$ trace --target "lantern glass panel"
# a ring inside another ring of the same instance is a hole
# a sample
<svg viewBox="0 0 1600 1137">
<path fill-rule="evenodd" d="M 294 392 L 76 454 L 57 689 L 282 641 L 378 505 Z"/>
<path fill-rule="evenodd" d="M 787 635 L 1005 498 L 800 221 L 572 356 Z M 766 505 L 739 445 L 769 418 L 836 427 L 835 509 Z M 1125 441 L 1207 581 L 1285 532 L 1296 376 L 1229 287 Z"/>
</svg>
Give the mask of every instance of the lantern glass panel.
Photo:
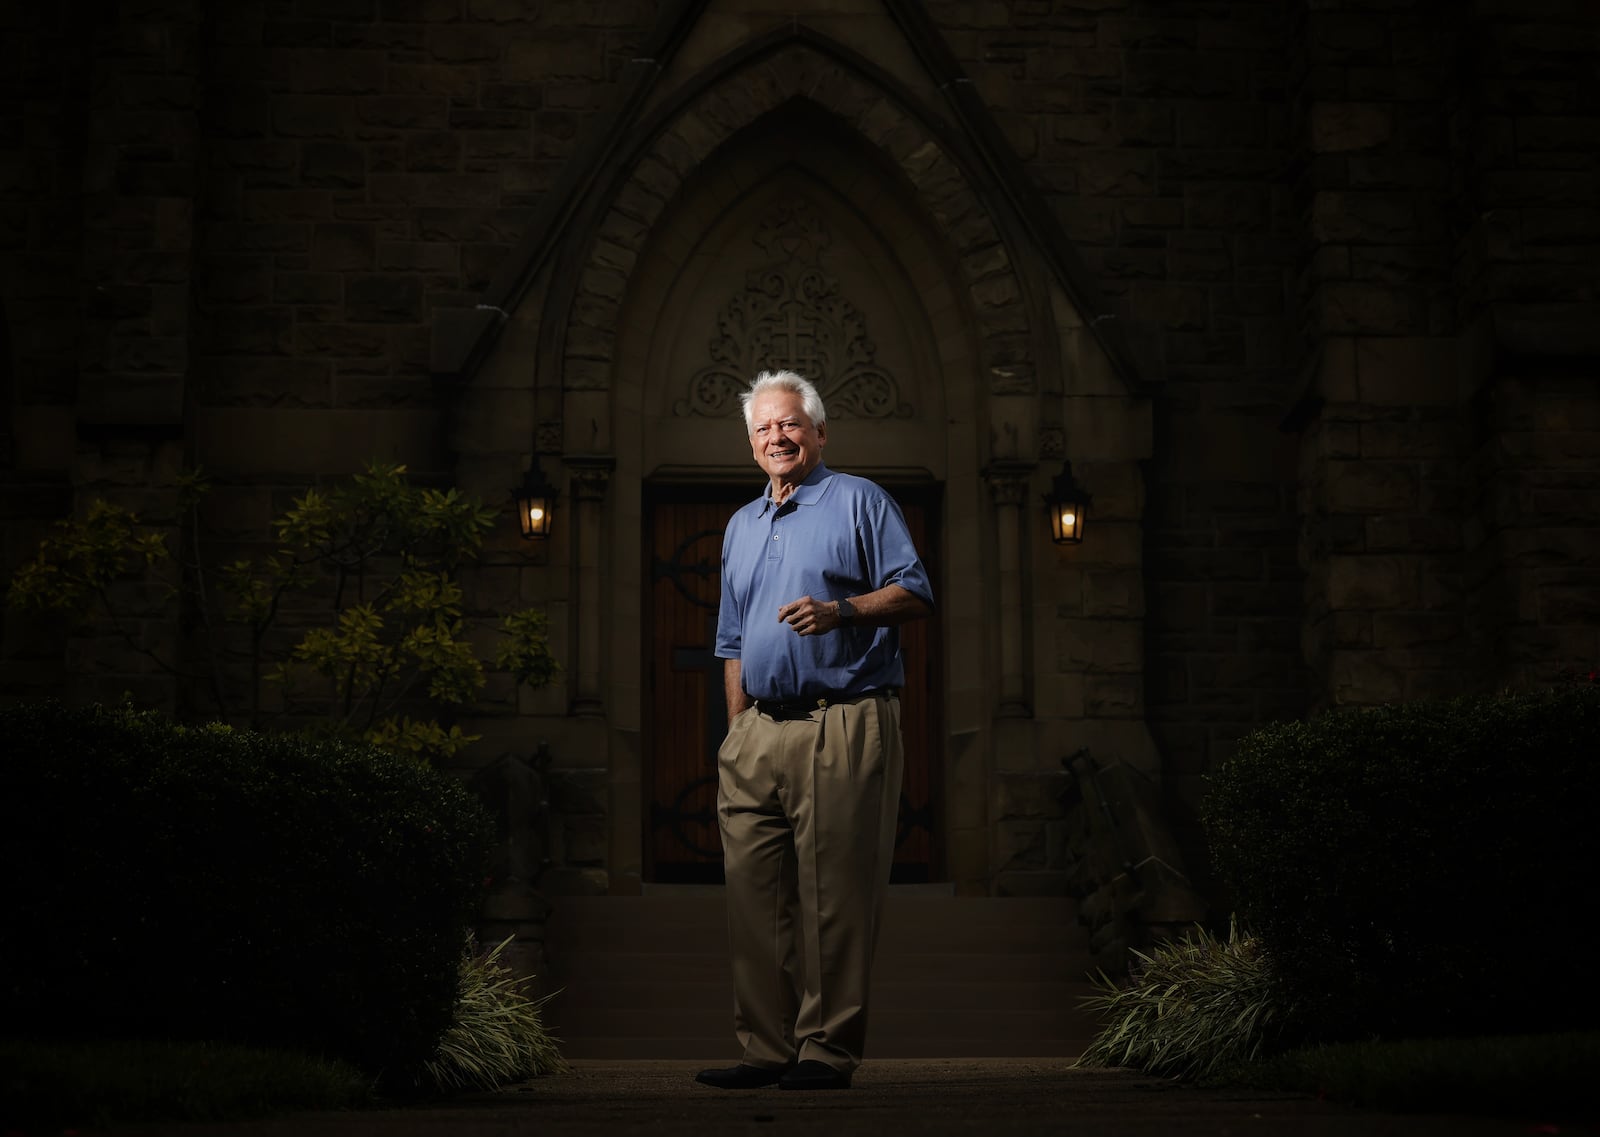
<svg viewBox="0 0 1600 1137">
<path fill-rule="evenodd" d="M 1058 544 L 1074 544 L 1081 543 L 1086 510 L 1085 504 L 1081 501 L 1053 499 L 1049 503 L 1052 534 L 1053 541 Z"/>
<path fill-rule="evenodd" d="M 522 536 L 532 539 L 548 536 L 551 517 L 550 500 L 545 496 L 527 496 L 519 498 L 519 514 Z"/>
</svg>

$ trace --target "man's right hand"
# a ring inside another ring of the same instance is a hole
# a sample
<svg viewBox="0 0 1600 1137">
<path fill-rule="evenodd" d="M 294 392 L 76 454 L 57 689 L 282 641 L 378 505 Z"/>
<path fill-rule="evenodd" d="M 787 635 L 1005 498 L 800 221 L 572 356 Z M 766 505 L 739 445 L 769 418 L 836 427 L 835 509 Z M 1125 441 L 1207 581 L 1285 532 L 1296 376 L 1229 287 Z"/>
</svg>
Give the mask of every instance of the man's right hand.
<svg viewBox="0 0 1600 1137">
<path fill-rule="evenodd" d="M 778 614 L 779 622 L 787 622 L 800 636 L 825 634 L 842 626 L 838 603 L 834 601 L 820 601 L 807 596 L 780 607 Z"/>
</svg>

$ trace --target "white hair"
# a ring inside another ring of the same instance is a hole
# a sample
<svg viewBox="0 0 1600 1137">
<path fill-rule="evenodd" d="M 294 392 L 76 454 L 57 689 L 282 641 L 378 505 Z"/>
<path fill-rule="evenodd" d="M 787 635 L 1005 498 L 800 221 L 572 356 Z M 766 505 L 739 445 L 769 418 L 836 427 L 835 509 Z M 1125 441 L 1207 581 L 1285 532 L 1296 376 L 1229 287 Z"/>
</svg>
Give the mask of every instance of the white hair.
<svg viewBox="0 0 1600 1137">
<path fill-rule="evenodd" d="M 826 413 L 820 394 L 811 382 L 792 370 L 760 371 L 747 390 L 741 393 L 740 397 L 748 433 L 753 430 L 753 402 L 760 394 L 773 390 L 786 390 L 798 395 L 802 401 L 802 409 L 815 428 L 825 425 Z"/>
</svg>

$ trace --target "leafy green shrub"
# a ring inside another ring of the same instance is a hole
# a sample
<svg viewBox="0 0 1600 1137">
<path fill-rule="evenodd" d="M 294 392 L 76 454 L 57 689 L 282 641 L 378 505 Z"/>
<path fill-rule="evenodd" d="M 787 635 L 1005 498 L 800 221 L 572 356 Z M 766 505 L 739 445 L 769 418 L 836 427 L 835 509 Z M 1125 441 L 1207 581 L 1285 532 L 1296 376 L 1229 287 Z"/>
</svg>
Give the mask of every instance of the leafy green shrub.
<svg viewBox="0 0 1600 1137">
<path fill-rule="evenodd" d="M 0 1017 L 10 1035 L 211 1039 L 321 1051 L 375 1072 L 409 1077 L 430 1057 L 453 1015 L 462 931 L 475 917 L 489 837 L 488 819 L 464 786 L 416 760 L 358 745 L 209 727 L 181 728 L 151 714 L 44 703 L 0 708 L 8 760 L 0 770 L 0 847 L 7 867 L 0 937 Z"/>
<path fill-rule="evenodd" d="M 182 550 L 170 549 L 165 534 L 149 531 L 132 512 L 101 500 L 90 501 L 83 517 L 63 520 L 13 576 L 5 603 L 18 610 L 57 611 L 112 632 L 161 670 L 185 682 L 190 696 L 209 701 L 213 715 L 260 729 L 277 715 L 290 714 L 324 732 L 430 758 L 451 758 L 478 738 L 422 713 L 470 703 L 487 686 L 484 665 L 469 629 L 460 569 L 478 560 L 496 515 L 471 496 L 412 484 L 403 465 L 372 463 L 364 473 L 326 488 L 310 488 L 272 523 L 271 551 L 217 565 L 201 507 L 210 485 L 198 470 L 183 474 L 175 488 L 186 515 Z M 500 620 L 493 665 L 524 686 L 543 687 L 559 673 L 541 608 L 506 613 Z M 117 585 L 138 574 L 152 596 L 166 591 L 181 599 L 192 642 L 181 658 L 154 651 L 136 631 Z"/>
<path fill-rule="evenodd" d="M 1226 940 L 1212 937 L 1199 927 L 1187 938 L 1158 944 L 1147 954 L 1136 949 L 1128 983 L 1120 985 L 1102 976 L 1096 983 L 1097 993 L 1084 999 L 1084 1006 L 1107 1022 L 1078 1061 L 1078 1066 L 1127 1066 L 1163 1076 L 1202 1078 L 1233 1065 L 1277 1052 L 1298 1030 L 1293 1002 L 1286 999 L 1258 940 L 1231 926 Z"/>
<path fill-rule="evenodd" d="M 1324 1038 L 1555 1030 L 1595 1021 L 1600 997 L 1587 985 L 1570 983 L 1560 957 L 1581 950 L 1589 896 L 1600 865 L 1600 831 L 1591 814 L 1600 794 L 1600 687 L 1575 685 L 1558 690 L 1333 713 L 1312 722 L 1275 724 L 1252 733 L 1214 776 L 1204 811 L 1214 862 L 1292 997 L 1304 1007 Z"/>
<path fill-rule="evenodd" d="M 498 959 L 512 938 L 508 938 L 481 956 L 469 950 L 462 960 L 454 1020 L 441 1040 L 437 1054 L 424 1065 L 424 1077 L 437 1089 L 446 1091 L 468 1088 L 492 1089 L 503 1084 L 565 1069 L 565 1063 L 542 1021 L 543 1000 L 527 995 L 527 981 L 516 978 Z"/>
</svg>

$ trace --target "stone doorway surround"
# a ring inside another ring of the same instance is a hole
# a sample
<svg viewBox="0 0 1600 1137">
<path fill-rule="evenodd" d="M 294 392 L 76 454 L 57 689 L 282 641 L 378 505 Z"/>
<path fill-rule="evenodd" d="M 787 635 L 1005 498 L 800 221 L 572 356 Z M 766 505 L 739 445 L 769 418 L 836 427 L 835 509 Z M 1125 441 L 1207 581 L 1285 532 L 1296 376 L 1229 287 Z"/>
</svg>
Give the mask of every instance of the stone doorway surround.
<svg viewBox="0 0 1600 1137">
<path fill-rule="evenodd" d="M 981 525 L 971 383 L 948 379 L 970 373 L 974 339 L 948 288 L 935 283 L 950 276 L 933 243 L 898 207 L 900 196 L 868 158 L 831 138 L 826 122 L 780 115 L 738 136 L 694 174 L 654 230 L 633 271 L 618 323 L 618 345 L 609 404 L 618 452 L 616 515 L 634 514 L 643 483 L 725 481 L 756 496 L 763 478 L 751 459 L 735 394 L 769 358 L 807 370 L 820 384 L 830 412 L 828 460 L 833 467 L 903 486 L 948 483 L 962 488 L 948 505 L 952 525 L 970 535 Z M 623 723 L 623 692 L 640 689 L 641 623 L 617 623 L 610 638 L 611 682 L 618 695 L 612 729 L 649 731 L 649 722 Z M 987 650 L 978 642 L 946 668 L 947 710 L 977 724 Z M 946 579 L 973 580 L 985 575 L 981 541 L 952 541 Z M 642 525 L 620 520 L 609 533 L 615 565 L 643 565 Z M 976 592 L 946 590 L 939 600 L 947 628 L 978 619 Z M 612 830 L 613 863 L 629 863 L 636 854 L 628 833 Z M 951 800 L 982 799 L 979 785 L 955 786 Z M 648 741 L 634 735 L 627 751 L 648 754 Z M 584 399 L 568 393 L 568 416 Z M 624 575 L 612 586 L 619 592 L 630 586 Z"/>
<path fill-rule="evenodd" d="M 641 841 L 641 487 L 646 478 L 759 482 L 738 423 L 692 411 L 692 377 L 715 360 L 705 322 L 727 308 L 731 281 L 716 274 L 754 267 L 727 256 L 799 199 L 851 255 L 829 265 L 870 322 L 907 412 L 836 417 L 828 459 L 839 468 L 887 479 L 923 479 L 944 485 L 945 833 L 949 876 L 962 894 L 1062 892 L 1073 857 L 1060 816 L 1064 759 L 1082 749 L 1159 778 L 1160 763 L 1143 718 L 1142 462 L 1151 452 L 1149 409 L 1057 230 L 915 4 L 823 5 L 806 20 L 695 21 L 700 4 L 665 17 L 650 56 L 589 166 L 474 316 L 436 333 L 436 368 L 464 382 L 453 436 L 463 485 L 497 490 L 516 481 L 533 445 L 566 473 L 569 528 L 515 570 L 517 594 L 547 600 L 569 667 L 564 685 L 525 699 L 504 735 L 549 738 L 556 765 L 583 775 L 591 807 L 604 811 L 585 836 L 585 888 L 637 892 Z M 1089 540 L 1060 550 L 1044 539 L 1041 497 L 1064 457 L 1095 498 Z M 905 50 L 881 52 L 888 20 Z"/>
</svg>

